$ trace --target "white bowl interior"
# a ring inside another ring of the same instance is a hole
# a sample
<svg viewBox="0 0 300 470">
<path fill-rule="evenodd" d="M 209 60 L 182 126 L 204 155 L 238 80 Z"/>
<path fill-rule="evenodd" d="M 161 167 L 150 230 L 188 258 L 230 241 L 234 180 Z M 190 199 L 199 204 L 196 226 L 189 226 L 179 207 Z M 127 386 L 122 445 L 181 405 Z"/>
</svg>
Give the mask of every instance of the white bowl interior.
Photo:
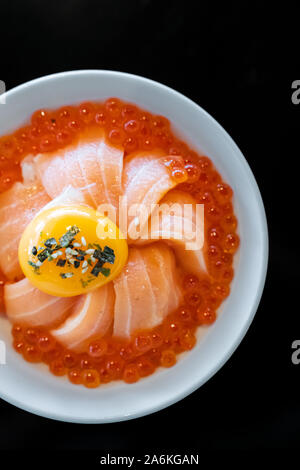
<svg viewBox="0 0 300 470">
<path fill-rule="evenodd" d="M 266 273 L 268 253 L 268 237 L 264 208 L 258 188 L 252 173 L 242 154 L 230 137 L 218 123 L 200 107 L 174 90 L 142 77 L 112 71 L 78 71 L 52 75 L 35 80 L 15 88 L 6 94 L 6 104 L 0 104 L 0 135 L 7 134 L 25 123 L 37 108 L 54 108 L 87 100 L 102 100 L 113 95 L 130 101 L 154 113 L 161 114 L 169 118 L 174 127 L 191 146 L 210 157 L 224 178 L 233 187 L 235 209 L 238 217 L 241 246 L 236 257 L 236 268 L 231 294 L 222 307 L 216 323 L 208 329 L 199 329 L 199 334 L 202 338 L 193 350 L 183 355 L 175 367 L 160 371 L 136 384 L 114 383 L 90 390 L 72 385 L 65 379 L 56 378 L 49 373 L 44 365 L 32 365 L 25 362 L 11 347 L 10 325 L 4 317 L 0 317 L 0 340 L 5 341 L 7 352 L 6 365 L 0 365 L 0 397 L 28 411 L 55 419 L 76 422 L 113 422 L 145 415 L 165 407 L 184 397 L 207 381 L 227 360 L 243 338 L 255 314 L 262 292 Z"/>
</svg>

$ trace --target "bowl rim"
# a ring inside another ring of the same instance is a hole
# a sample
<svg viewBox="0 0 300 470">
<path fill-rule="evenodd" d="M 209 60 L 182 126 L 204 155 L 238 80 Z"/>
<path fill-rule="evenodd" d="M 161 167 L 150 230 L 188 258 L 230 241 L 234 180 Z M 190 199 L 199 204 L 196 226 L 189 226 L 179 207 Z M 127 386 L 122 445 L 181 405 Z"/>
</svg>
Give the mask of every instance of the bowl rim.
<svg viewBox="0 0 300 470">
<path fill-rule="evenodd" d="M 135 412 L 117 417 L 104 419 L 96 418 L 92 420 L 79 417 L 64 416 L 60 413 L 51 412 L 47 413 L 37 407 L 30 406 L 25 403 L 10 396 L 0 390 L 0 398 L 21 409 L 42 417 L 55 420 L 74 423 L 91 424 L 118 422 L 134 419 L 151 414 L 166 408 L 176 403 L 189 395 L 206 383 L 210 378 L 218 372 L 229 359 L 240 344 L 247 332 L 253 320 L 259 305 L 265 284 L 268 266 L 269 250 L 269 241 L 267 220 L 262 197 L 257 182 L 247 161 L 242 152 L 232 138 L 222 126 L 206 111 L 198 104 L 181 93 L 168 86 L 154 80 L 139 75 L 113 70 L 81 69 L 55 73 L 39 77 L 21 84 L 7 91 L 0 97 L 4 99 L 20 91 L 26 91 L 26 88 L 34 86 L 42 82 L 50 81 L 54 79 L 88 74 L 93 75 L 111 75 L 122 78 L 127 77 L 160 88 L 167 93 L 176 96 L 194 108 L 198 108 L 213 125 L 216 126 L 226 140 L 230 143 L 233 152 L 237 153 L 239 159 L 246 173 L 255 195 L 255 199 L 260 218 L 260 227 L 262 234 L 262 252 L 261 267 L 258 278 L 257 288 L 255 293 L 254 302 L 249 310 L 249 314 L 243 326 L 240 330 L 238 337 L 232 343 L 226 354 L 223 355 L 211 370 L 200 378 L 194 383 L 189 385 L 180 393 L 170 399 L 166 399 L 155 406 L 149 406 Z"/>
</svg>

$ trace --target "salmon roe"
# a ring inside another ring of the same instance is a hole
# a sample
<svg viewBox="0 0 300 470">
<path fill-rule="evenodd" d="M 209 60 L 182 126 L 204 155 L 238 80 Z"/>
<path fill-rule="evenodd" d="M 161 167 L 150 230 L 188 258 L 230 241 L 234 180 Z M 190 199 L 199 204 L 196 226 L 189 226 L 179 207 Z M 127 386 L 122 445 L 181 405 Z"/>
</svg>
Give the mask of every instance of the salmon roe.
<svg viewBox="0 0 300 470">
<path fill-rule="evenodd" d="M 38 110 L 31 116 L 31 122 L 12 134 L 0 138 L 0 193 L 7 190 L 17 181 L 22 180 L 20 162 L 27 155 L 58 150 L 73 142 L 88 127 L 103 129 L 112 145 L 124 147 L 125 157 L 136 150 L 161 149 L 166 155 L 165 164 L 169 169 L 173 178 L 178 184 L 178 188 L 193 195 L 197 202 L 204 204 L 205 228 L 205 239 L 204 254 L 209 274 L 201 278 L 186 272 L 182 277 L 182 286 L 184 293 L 184 304 L 176 311 L 171 313 L 162 324 L 150 331 L 139 331 L 128 342 L 110 337 L 93 339 L 84 353 L 76 353 L 61 346 L 45 328 L 38 328 L 15 323 L 12 327 L 13 348 L 29 362 L 44 362 L 55 376 L 66 375 L 72 384 L 93 388 L 108 382 L 121 379 L 130 384 L 153 373 L 159 367 L 172 367 L 176 362 L 178 353 L 190 350 L 196 345 L 196 327 L 211 325 L 216 319 L 217 309 L 230 292 L 230 284 L 234 276 L 233 257 L 240 243 L 237 231 L 237 222 L 232 203 L 233 191 L 217 171 L 208 157 L 198 154 L 175 136 L 167 119 L 162 116 L 156 116 L 129 103 L 125 103 L 117 98 L 109 98 L 104 103 L 88 102 L 75 106 L 65 106 L 55 110 Z M 0 272 L 0 306 L 3 310 L 3 287 L 6 279 Z"/>
</svg>

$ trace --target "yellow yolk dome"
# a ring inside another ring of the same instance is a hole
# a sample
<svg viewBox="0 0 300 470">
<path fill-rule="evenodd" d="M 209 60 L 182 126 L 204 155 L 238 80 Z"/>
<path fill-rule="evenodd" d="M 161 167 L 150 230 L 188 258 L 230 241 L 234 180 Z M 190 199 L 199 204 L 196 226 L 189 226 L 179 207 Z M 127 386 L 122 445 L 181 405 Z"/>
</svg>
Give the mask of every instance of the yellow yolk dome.
<svg viewBox="0 0 300 470">
<path fill-rule="evenodd" d="M 55 296 L 67 297 L 79 295 L 90 291 L 109 282 L 119 274 L 126 262 L 128 254 L 127 243 L 117 226 L 108 218 L 91 208 L 81 205 L 60 205 L 40 212 L 29 224 L 23 233 L 19 246 L 18 256 L 20 264 L 24 274 L 33 285 L 45 293 Z"/>
</svg>

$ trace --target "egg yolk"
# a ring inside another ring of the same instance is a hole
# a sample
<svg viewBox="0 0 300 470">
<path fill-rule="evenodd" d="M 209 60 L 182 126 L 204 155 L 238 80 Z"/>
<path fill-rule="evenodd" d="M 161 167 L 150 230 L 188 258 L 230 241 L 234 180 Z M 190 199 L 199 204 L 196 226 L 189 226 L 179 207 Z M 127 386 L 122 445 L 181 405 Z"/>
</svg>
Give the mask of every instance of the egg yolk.
<svg viewBox="0 0 300 470">
<path fill-rule="evenodd" d="M 128 255 L 127 243 L 118 227 L 107 217 L 93 209 L 86 206 L 74 205 L 61 205 L 40 212 L 29 224 L 23 233 L 19 246 L 19 261 L 24 274 L 33 285 L 45 293 L 55 296 L 68 297 L 86 293 L 111 281 L 119 274 L 126 262 Z"/>
</svg>

